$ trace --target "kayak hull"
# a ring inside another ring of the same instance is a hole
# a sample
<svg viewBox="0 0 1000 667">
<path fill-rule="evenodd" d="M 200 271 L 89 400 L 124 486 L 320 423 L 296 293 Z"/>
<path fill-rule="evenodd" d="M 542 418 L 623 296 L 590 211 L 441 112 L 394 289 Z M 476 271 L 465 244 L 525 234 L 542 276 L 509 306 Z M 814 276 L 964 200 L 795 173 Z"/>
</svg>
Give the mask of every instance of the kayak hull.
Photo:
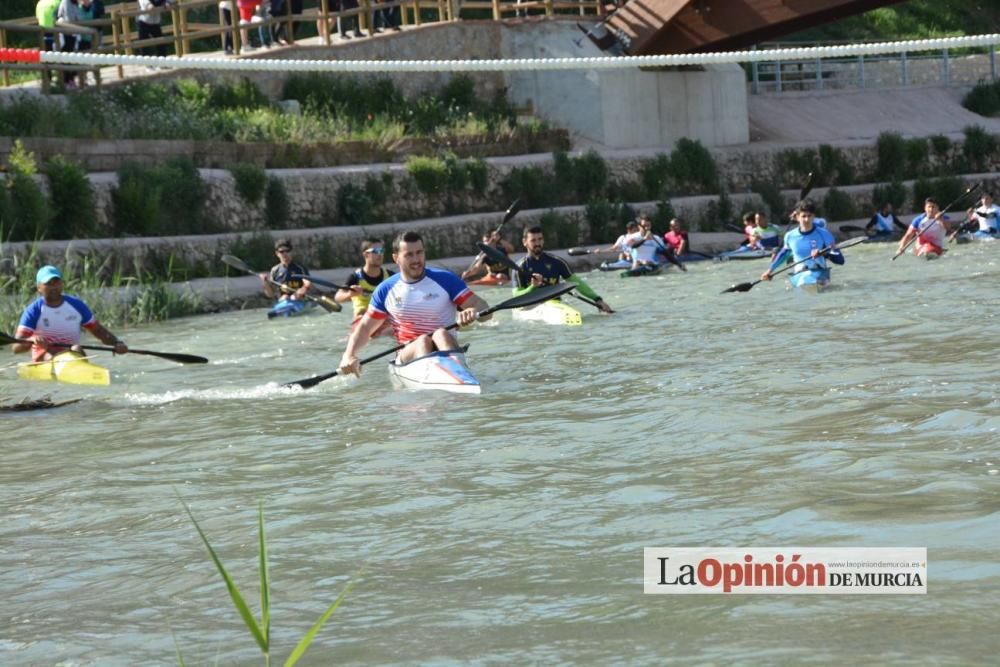
<svg viewBox="0 0 1000 667">
<path fill-rule="evenodd" d="M 557 300 L 551 300 L 528 308 L 517 308 L 512 310 L 512 319 L 520 321 L 534 321 L 552 325 L 573 326 L 582 326 L 582 315 L 579 311 Z"/>
<path fill-rule="evenodd" d="M 57 354 L 52 360 L 40 362 L 32 362 L 19 364 L 17 368 L 17 376 L 22 379 L 38 381 L 54 381 L 70 384 L 98 386 L 108 386 L 111 382 L 109 370 L 94 363 L 88 357 L 76 352 L 68 351 Z"/>
<path fill-rule="evenodd" d="M 286 299 L 278 302 L 267 312 L 268 319 L 294 317 L 309 313 L 313 311 L 317 308 L 317 304 L 312 301 Z"/>
<path fill-rule="evenodd" d="M 622 278 L 637 277 L 655 275 L 661 272 L 662 266 L 663 265 L 641 265 L 634 269 L 629 268 L 628 270 L 623 271 L 618 275 Z"/>
<path fill-rule="evenodd" d="M 438 390 L 452 393 L 481 394 L 481 385 L 466 365 L 464 353 L 460 350 L 438 351 L 399 365 L 394 361 L 389 363 L 390 376 L 394 385 L 400 388 L 414 390 Z"/>
<path fill-rule="evenodd" d="M 716 255 L 715 259 L 720 261 L 739 260 L 747 260 L 771 258 L 773 250 L 769 249 L 749 250 L 741 249 L 725 252 Z"/>
<path fill-rule="evenodd" d="M 618 271 L 631 268 L 632 260 L 618 260 L 616 261 L 608 261 L 602 262 L 598 269 L 602 271 Z"/>
<path fill-rule="evenodd" d="M 830 269 L 819 271 L 812 271 L 808 270 L 795 273 L 789 276 L 789 280 L 793 287 L 806 291 L 816 293 L 826 288 L 830 283 Z"/>
<path fill-rule="evenodd" d="M 487 276 L 467 282 L 468 285 L 481 286 L 504 286 L 510 284 L 511 280 L 510 277 L 503 274 L 488 274 Z"/>
</svg>

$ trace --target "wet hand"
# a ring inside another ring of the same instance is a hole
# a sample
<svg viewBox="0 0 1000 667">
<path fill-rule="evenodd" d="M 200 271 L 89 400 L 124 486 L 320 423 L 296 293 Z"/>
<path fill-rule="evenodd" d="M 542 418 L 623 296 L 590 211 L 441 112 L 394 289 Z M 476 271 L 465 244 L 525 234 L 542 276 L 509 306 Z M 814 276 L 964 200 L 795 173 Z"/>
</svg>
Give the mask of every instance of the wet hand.
<svg viewBox="0 0 1000 667">
<path fill-rule="evenodd" d="M 360 377 L 361 369 L 360 360 L 355 356 L 345 356 L 341 360 L 340 365 L 337 372 L 342 375 L 354 375 Z"/>
<path fill-rule="evenodd" d="M 539 287 L 543 285 L 543 277 L 537 273 L 533 273 L 531 279 L 532 286 Z"/>
<path fill-rule="evenodd" d="M 466 326 L 474 322 L 477 318 L 477 310 L 470 308 L 458 311 L 457 315 L 457 319 L 460 326 Z"/>
<path fill-rule="evenodd" d="M 761 280 L 766 281 L 770 281 L 772 277 L 772 275 L 769 271 L 765 271 L 761 276 Z"/>
<path fill-rule="evenodd" d="M 128 353 L 129 349 L 125 342 L 119 339 L 117 339 L 113 345 L 114 349 L 114 354 L 122 355 Z"/>
</svg>

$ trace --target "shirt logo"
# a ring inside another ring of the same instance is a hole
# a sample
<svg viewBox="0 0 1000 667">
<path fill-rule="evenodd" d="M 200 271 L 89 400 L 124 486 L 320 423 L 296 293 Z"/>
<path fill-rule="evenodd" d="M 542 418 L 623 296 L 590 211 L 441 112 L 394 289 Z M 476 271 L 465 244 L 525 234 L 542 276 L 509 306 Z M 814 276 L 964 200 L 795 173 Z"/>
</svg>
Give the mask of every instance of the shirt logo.
<svg viewBox="0 0 1000 667">
<path fill-rule="evenodd" d="M 440 297 L 440 295 L 436 293 L 425 293 L 423 297 L 422 297 L 424 301 L 430 301 L 436 299 Z"/>
</svg>

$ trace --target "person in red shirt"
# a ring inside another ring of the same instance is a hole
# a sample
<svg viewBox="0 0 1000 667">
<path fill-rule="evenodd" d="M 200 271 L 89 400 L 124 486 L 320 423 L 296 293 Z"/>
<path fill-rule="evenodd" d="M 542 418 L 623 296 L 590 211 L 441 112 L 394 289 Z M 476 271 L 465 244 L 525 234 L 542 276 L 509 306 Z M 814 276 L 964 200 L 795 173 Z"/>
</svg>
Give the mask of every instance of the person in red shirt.
<svg viewBox="0 0 1000 667">
<path fill-rule="evenodd" d="M 690 245 L 688 233 L 684 228 L 683 221 L 678 218 L 674 218 L 669 222 L 670 230 L 664 234 L 664 240 L 678 258 L 690 252 Z"/>
</svg>

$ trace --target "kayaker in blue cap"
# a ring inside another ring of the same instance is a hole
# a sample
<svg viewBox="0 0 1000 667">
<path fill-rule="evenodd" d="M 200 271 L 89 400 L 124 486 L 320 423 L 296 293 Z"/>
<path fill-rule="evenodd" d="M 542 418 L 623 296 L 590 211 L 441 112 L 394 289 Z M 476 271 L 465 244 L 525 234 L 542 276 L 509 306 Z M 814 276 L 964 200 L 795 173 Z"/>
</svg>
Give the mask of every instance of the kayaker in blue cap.
<svg viewBox="0 0 1000 667">
<path fill-rule="evenodd" d="M 27 307 L 22 315 L 14 337 L 33 341 L 29 343 L 16 343 L 11 346 L 15 354 L 31 350 L 34 362 L 51 359 L 54 354 L 70 349 L 83 353 L 80 348 L 81 328 L 88 330 L 103 343 L 114 347 L 117 354 L 128 353 L 127 345 L 98 322 L 87 305 L 77 297 L 63 294 L 63 282 L 60 270 L 51 264 L 40 268 L 36 275 L 36 286 L 40 297 Z"/>
</svg>

